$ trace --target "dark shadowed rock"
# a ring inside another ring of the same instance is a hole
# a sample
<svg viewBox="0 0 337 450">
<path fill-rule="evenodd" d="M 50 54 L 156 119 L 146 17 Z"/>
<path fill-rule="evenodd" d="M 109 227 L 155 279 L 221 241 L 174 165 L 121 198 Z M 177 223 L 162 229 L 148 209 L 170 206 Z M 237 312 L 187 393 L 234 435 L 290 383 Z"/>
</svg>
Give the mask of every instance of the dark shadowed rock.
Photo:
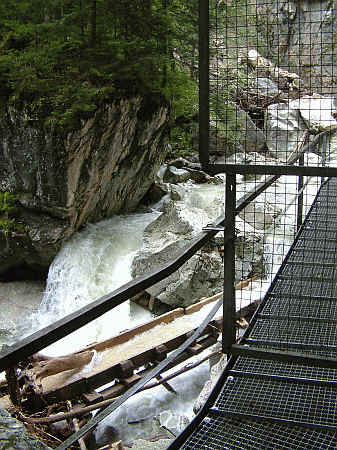
<svg viewBox="0 0 337 450">
<path fill-rule="evenodd" d="M 7 411 L 0 409 L 0 449 L 17 450 L 45 450 L 50 449 L 38 440 L 32 435 L 28 434 L 23 424 L 11 416 Z"/>
</svg>

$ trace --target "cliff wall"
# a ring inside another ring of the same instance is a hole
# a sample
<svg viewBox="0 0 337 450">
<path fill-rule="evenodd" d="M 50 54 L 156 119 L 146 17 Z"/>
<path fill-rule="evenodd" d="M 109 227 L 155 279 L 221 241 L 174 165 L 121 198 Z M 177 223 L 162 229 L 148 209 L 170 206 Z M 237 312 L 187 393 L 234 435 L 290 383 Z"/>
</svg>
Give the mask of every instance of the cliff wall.
<svg viewBox="0 0 337 450">
<path fill-rule="evenodd" d="M 46 270 L 62 244 L 72 233 L 88 222 L 94 222 L 118 213 L 134 210 L 152 183 L 154 176 L 167 153 L 167 146 L 165 142 L 169 116 L 168 109 L 165 104 L 137 96 L 127 99 L 121 99 L 101 107 L 92 118 L 82 122 L 79 128 L 71 132 L 47 131 L 23 111 L 6 109 L 0 121 L 0 191 L 15 193 L 16 205 L 15 221 L 24 227 L 0 233 L 0 273 L 23 264 L 42 272 Z"/>
</svg>

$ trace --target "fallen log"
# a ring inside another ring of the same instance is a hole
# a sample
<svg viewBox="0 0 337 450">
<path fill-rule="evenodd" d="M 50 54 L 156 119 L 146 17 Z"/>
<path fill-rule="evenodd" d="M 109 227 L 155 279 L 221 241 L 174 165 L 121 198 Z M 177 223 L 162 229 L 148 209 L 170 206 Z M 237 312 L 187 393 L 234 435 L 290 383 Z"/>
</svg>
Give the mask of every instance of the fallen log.
<svg viewBox="0 0 337 450">
<path fill-rule="evenodd" d="M 80 353 L 62 357 L 58 357 L 40 360 L 35 364 L 33 368 L 25 370 L 25 371 L 22 377 L 25 381 L 24 392 L 28 390 L 35 393 L 40 393 L 42 388 L 42 379 L 66 371 L 82 367 L 85 365 L 90 363 L 95 353 L 96 352 L 89 350 L 91 351 L 84 351 Z"/>
</svg>

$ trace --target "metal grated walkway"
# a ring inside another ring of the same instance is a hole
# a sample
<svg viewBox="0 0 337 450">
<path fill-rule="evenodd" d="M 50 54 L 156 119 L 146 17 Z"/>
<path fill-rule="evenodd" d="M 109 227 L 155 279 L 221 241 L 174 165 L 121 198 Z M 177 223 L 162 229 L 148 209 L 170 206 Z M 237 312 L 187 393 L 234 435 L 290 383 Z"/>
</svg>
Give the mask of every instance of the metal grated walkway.
<svg viewBox="0 0 337 450">
<path fill-rule="evenodd" d="M 207 406 L 206 414 L 197 427 L 189 426 L 170 448 L 201 449 L 337 449 L 337 369 L 312 366 L 274 360 L 259 359 L 244 355 L 231 358 L 220 380 L 220 392 Z M 337 359 L 337 179 L 329 179 L 321 188 L 292 247 L 289 252 L 258 311 L 252 321 L 240 344 L 245 347 L 298 353 Z"/>
</svg>

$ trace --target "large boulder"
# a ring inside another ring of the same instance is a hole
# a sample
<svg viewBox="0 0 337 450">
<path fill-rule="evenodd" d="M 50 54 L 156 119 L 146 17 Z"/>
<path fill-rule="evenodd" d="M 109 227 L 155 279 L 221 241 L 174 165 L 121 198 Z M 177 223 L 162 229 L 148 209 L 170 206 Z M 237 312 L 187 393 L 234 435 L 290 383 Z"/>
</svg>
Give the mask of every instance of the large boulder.
<svg viewBox="0 0 337 450">
<path fill-rule="evenodd" d="M 205 226 L 223 213 L 223 187 L 213 186 L 192 187 L 191 185 L 180 186 L 183 201 L 168 200 L 163 207 L 163 213 L 145 229 L 143 247 L 133 261 L 132 268 L 133 277 L 139 276 L 161 267 L 178 257 L 191 242 L 191 238 Z M 198 301 L 203 297 L 207 297 L 219 292 L 223 289 L 223 260 L 218 250 L 223 246 L 223 236 L 220 232 L 208 245 L 190 259 L 179 269 L 167 278 L 146 290 L 150 295 L 161 302 L 174 307 L 181 306 L 186 307 Z M 256 229 L 238 218 L 236 224 L 239 234 L 236 240 L 236 259 L 235 276 L 236 282 L 253 274 L 264 274 L 263 239 L 262 230 Z"/>
<path fill-rule="evenodd" d="M 64 241 L 75 231 L 88 222 L 94 222 L 118 213 L 134 210 L 151 185 L 155 176 L 167 153 L 165 141 L 169 115 L 167 106 L 162 102 L 136 96 L 119 100 L 101 107 L 90 119 L 83 121 L 79 127 L 70 132 L 47 129 L 38 121 L 30 119 L 28 112 L 9 109 L 2 115 L 0 123 L 0 191 L 15 193 L 18 210 L 17 221 L 23 224 L 24 233 L 7 233 L 5 243 L 0 244 L 0 273 L 19 264 L 35 265 L 46 269 Z"/>
<path fill-rule="evenodd" d="M 281 103 L 270 105 L 267 109 L 265 115 L 265 123 L 266 141 L 268 149 L 272 156 L 284 162 L 288 159 L 292 152 L 296 150 L 299 144 L 302 140 L 307 127 L 295 103 L 292 108 L 291 103 Z"/>
<path fill-rule="evenodd" d="M 203 297 L 215 294 L 222 290 L 223 282 L 223 263 L 220 255 L 214 252 L 202 252 L 192 257 L 179 269 L 170 276 L 151 287 L 147 289 L 148 293 L 160 301 L 173 307 L 181 306 L 186 307 L 198 301 Z M 165 265 L 169 261 L 175 259 L 186 247 L 190 242 L 186 240 L 181 240 L 169 245 L 157 253 L 144 252 L 136 257 L 133 262 L 133 276 L 140 275 Z"/>
<path fill-rule="evenodd" d="M 189 244 L 192 238 L 205 226 L 217 217 L 223 212 L 222 188 L 214 185 L 197 186 L 190 184 L 180 185 L 179 196 L 183 197 L 183 201 L 168 200 L 163 207 L 163 213 L 145 229 L 143 240 L 143 247 L 139 253 L 134 259 L 132 266 L 132 273 L 134 277 L 147 273 L 166 264 L 177 257 Z M 146 290 L 149 294 L 164 303 L 173 306 L 187 306 L 196 302 L 202 297 L 217 293 L 222 289 L 223 279 L 223 264 L 220 254 L 214 249 L 208 248 L 195 255 L 178 270 L 169 277 Z"/>
<path fill-rule="evenodd" d="M 337 127 L 337 123 L 333 113 L 337 112 L 335 101 L 334 97 L 325 97 L 318 95 L 312 96 L 305 96 L 293 101 L 289 102 L 289 109 L 297 109 L 300 113 L 303 120 L 308 128 L 314 132 L 318 132 L 336 129 Z"/>
</svg>

